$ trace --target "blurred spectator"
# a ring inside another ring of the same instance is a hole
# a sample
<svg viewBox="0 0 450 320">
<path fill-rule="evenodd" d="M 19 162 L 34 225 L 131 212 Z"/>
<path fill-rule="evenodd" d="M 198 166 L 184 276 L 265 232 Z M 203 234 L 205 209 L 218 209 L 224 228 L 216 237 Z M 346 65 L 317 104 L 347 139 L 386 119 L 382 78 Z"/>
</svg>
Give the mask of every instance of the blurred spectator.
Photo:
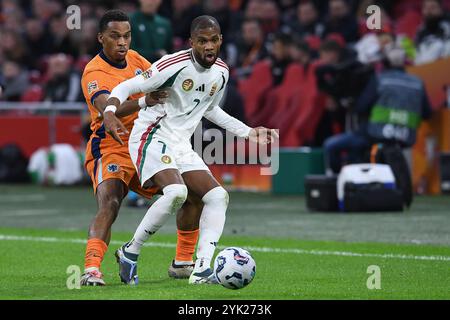
<svg viewBox="0 0 450 320">
<path fill-rule="evenodd" d="M 24 22 L 24 15 L 18 3 L 14 0 L 3 0 L 0 16 L 3 20 L 3 25 L 4 29 L 20 31 L 22 30 Z"/>
<path fill-rule="evenodd" d="M 327 95 L 326 104 L 326 109 L 319 124 L 317 137 L 315 143 L 319 144 L 328 137 L 338 132 L 342 132 L 346 125 L 346 118 L 347 110 L 351 108 L 355 100 L 367 83 L 373 73 L 372 67 L 364 65 L 357 61 L 355 52 L 348 48 L 341 46 L 336 40 L 325 40 L 320 47 L 320 64 L 316 70 L 317 83 L 319 90 Z"/>
<path fill-rule="evenodd" d="M 357 60 L 356 53 L 351 49 L 347 47 L 342 47 L 339 43 L 334 40 L 328 40 L 323 42 L 320 48 L 320 58 L 321 64 L 316 71 L 319 89 L 331 96 L 339 106 L 349 107 L 354 99 L 359 95 L 361 91 L 365 86 L 372 75 L 373 69 L 369 66 L 364 65 Z"/>
<path fill-rule="evenodd" d="M 382 60 L 383 56 L 383 52 L 386 46 L 393 45 L 395 39 L 393 34 L 385 31 L 381 32 L 375 33 L 369 33 L 365 35 L 355 44 L 355 49 L 358 55 L 358 59 L 361 63 L 370 64 L 378 62 Z"/>
<path fill-rule="evenodd" d="M 71 69 L 71 58 L 63 53 L 50 56 L 48 60 L 48 68 L 47 73 L 48 81 L 45 88 L 45 100 L 55 102 L 65 102 L 82 101 L 80 86 L 80 75 Z"/>
<path fill-rule="evenodd" d="M 30 52 L 32 52 L 31 59 L 31 66 L 36 69 L 38 69 L 38 62 L 41 57 L 46 54 L 51 53 L 52 44 L 52 40 L 51 36 L 47 31 L 45 27 L 43 22 L 37 18 L 31 18 L 26 21 L 26 31 L 25 38 L 27 46 Z"/>
<path fill-rule="evenodd" d="M 172 14 L 171 19 L 173 23 L 174 46 L 174 50 L 180 50 L 189 47 L 188 42 L 189 37 L 190 39 L 190 27 L 192 20 L 198 16 L 204 14 L 201 7 L 196 0 L 172 0 Z"/>
<path fill-rule="evenodd" d="M 313 1 L 300 2 L 297 8 L 297 13 L 295 21 L 288 25 L 283 28 L 283 32 L 290 32 L 296 35 L 301 37 L 312 36 L 322 37 L 325 31 L 325 27 L 319 19 L 319 14 L 313 2 Z"/>
<path fill-rule="evenodd" d="M 143 56 L 151 62 L 154 62 L 167 53 L 172 53 L 172 27 L 169 20 L 157 14 L 158 9 L 161 3 L 161 0 L 140 0 L 140 10 L 132 14 L 130 18 L 132 37 L 131 48 L 139 52 Z"/>
<path fill-rule="evenodd" d="M 237 78 L 242 78 L 246 77 L 251 73 L 253 64 L 265 58 L 269 55 L 265 45 L 265 41 L 263 31 L 258 20 L 254 19 L 246 19 L 242 24 L 241 36 L 238 40 L 236 45 L 227 47 L 230 52 L 230 48 L 236 56 L 235 60 L 230 58 L 234 55 L 232 54 L 228 54 L 229 59 L 228 60 L 230 66 L 237 68 L 236 72 Z"/>
<path fill-rule="evenodd" d="M 292 37 L 288 34 L 281 33 L 277 33 L 274 38 L 270 52 L 271 67 L 274 86 L 281 84 L 286 70 L 289 64 L 291 63 L 290 48 L 293 42 Z"/>
<path fill-rule="evenodd" d="M 228 0 L 203 0 L 203 8 L 204 14 L 210 15 L 216 18 L 220 25 L 223 36 L 223 39 L 225 44 L 230 40 L 231 36 L 234 32 L 233 28 L 237 28 L 232 23 L 232 15 L 229 6 Z"/>
<path fill-rule="evenodd" d="M 329 3 L 328 14 L 328 18 L 326 22 L 325 30 L 325 34 L 337 33 L 341 34 L 347 43 L 355 43 L 358 39 L 358 24 L 356 18 L 351 14 L 350 7 L 347 0 L 330 0 Z"/>
<path fill-rule="evenodd" d="M 72 39 L 70 36 L 70 31 L 66 25 L 66 21 L 67 15 L 62 15 L 60 16 L 55 16 L 51 18 L 50 23 L 50 31 L 52 35 L 52 47 L 51 49 L 52 53 L 65 53 L 70 55 L 74 57 L 78 57 L 78 49 L 74 44 Z"/>
<path fill-rule="evenodd" d="M 22 66 L 30 66 L 30 61 L 31 59 L 29 53 L 23 40 L 19 34 L 11 30 L 7 30 L 3 31 L 3 33 L 0 29 L 0 33 L 2 41 L 0 41 L 0 51 L 2 51 L 5 59 L 14 61 L 18 63 Z"/>
<path fill-rule="evenodd" d="M 28 72 L 21 67 L 17 62 L 11 61 L 4 61 L 2 69 L 3 85 L 4 89 L 2 95 L 0 95 L 0 100 L 11 101 L 19 101 L 22 94 L 27 88 L 29 85 Z"/>
<path fill-rule="evenodd" d="M 290 47 L 289 48 L 289 52 L 290 58 L 292 62 L 297 63 L 301 65 L 306 69 L 310 65 L 312 58 L 312 53 L 310 48 L 306 42 L 298 39 L 296 38 L 292 43 Z"/>
<path fill-rule="evenodd" d="M 81 31 L 83 31 L 78 35 L 80 36 L 78 48 L 79 48 L 79 56 L 83 56 L 87 55 L 88 56 L 93 57 L 100 52 L 101 46 L 97 39 L 98 29 L 98 20 L 91 18 L 82 19 Z"/>
<path fill-rule="evenodd" d="M 416 64 L 423 64 L 432 62 L 440 58 L 450 56 L 450 23 L 445 14 L 441 1 L 437 0 L 424 0 L 423 2 L 422 9 L 423 23 L 418 30 L 416 39 L 417 49 Z"/>
<path fill-rule="evenodd" d="M 421 120 L 431 118 L 431 108 L 423 82 L 418 77 L 408 74 L 404 69 L 406 54 L 403 49 L 395 47 L 387 50 L 385 62 L 385 70 L 371 79 L 357 100 L 354 110 L 360 117 L 359 127 L 355 130 L 331 137 L 324 144 L 327 169 L 328 173 L 339 173 L 342 163 L 341 155 L 343 151 L 349 152 L 347 162 L 351 163 L 364 161 L 364 153 L 368 151 L 372 143 L 385 142 L 397 142 L 403 147 L 410 147 L 415 143 L 416 129 L 419 125 Z"/>
<path fill-rule="evenodd" d="M 266 35 L 277 32 L 280 24 L 280 13 L 278 8 L 275 2 L 271 0 L 250 0 L 247 4 L 245 11 L 245 18 L 252 18 L 257 19 L 260 21 L 263 31 Z"/>
</svg>

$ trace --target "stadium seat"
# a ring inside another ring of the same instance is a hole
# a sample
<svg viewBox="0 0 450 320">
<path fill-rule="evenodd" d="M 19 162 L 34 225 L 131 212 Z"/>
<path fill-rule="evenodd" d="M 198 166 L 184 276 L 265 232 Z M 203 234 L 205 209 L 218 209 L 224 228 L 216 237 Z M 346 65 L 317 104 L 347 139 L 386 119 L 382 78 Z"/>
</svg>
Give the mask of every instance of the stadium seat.
<svg viewBox="0 0 450 320">
<path fill-rule="evenodd" d="M 422 19 L 421 15 L 418 12 L 410 10 L 398 19 L 396 24 L 395 33 L 399 35 L 405 35 L 412 39 L 414 39 L 416 34 L 417 28 L 420 26 Z"/>
<path fill-rule="evenodd" d="M 238 82 L 238 89 L 244 100 L 245 112 L 246 117 L 251 125 L 252 124 L 252 120 L 255 113 L 258 109 L 262 102 L 265 94 L 267 90 L 271 88 L 273 81 L 272 77 L 271 70 L 270 62 L 266 60 L 258 62 L 254 65 L 252 73 L 247 79 L 243 79 Z"/>
<path fill-rule="evenodd" d="M 317 64 L 312 64 L 306 70 L 300 66 L 293 66 L 289 68 L 283 83 L 284 88 L 280 88 L 281 96 L 280 102 L 284 104 L 282 107 L 282 112 L 277 112 L 276 123 L 272 123 L 272 128 L 280 128 L 280 146 L 300 146 L 304 144 L 313 137 L 318 121 L 322 115 L 323 109 L 319 99 L 319 94 L 316 83 L 315 71 Z"/>
<path fill-rule="evenodd" d="M 398 1 L 394 7 L 393 12 L 393 20 L 395 21 L 399 19 L 403 16 L 404 16 L 406 12 L 410 11 L 414 11 L 420 14 L 423 0 L 400 0 L 402 1 Z"/>
<path fill-rule="evenodd" d="M 92 58 L 91 56 L 87 55 L 83 55 L 75 61 L 74 65 L 76 70 L 80 72 L 81 73 L 83 73 L 85 67 L 89 62 Z"/>
<path fill-rule="evenodd" d="M 36 84 L 33 84 L 35 85 L 31 85 L 22 95 L 21 98 L 21 102 L 38 102 L 43 100 L 44 98 L 44 92 L 41 86 Z"/>
</svg>

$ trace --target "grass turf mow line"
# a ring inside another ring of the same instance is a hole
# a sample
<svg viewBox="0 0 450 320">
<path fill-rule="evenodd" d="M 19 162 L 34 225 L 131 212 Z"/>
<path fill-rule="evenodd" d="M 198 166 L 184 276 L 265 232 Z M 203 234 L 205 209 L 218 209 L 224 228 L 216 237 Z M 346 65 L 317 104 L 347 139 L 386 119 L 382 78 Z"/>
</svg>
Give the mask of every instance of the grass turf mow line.
<svg viewBox="0 0 450 320">
<path fill-rule="evenodd" d="M 394 254 L 388 253 L 384 254 L 362 253 L 343 251 L 315 250 L 296 249 L 298 248 L 288 249 L 263 247 L 246 246 L 246 249 L 252 252 L 275 253 L 282 253 L 314 255 L 336 256 L 353 257 L 368 257 L 388 259 L 414 260 L 431 261 L 450 261 L 450 256 L 419 256 L 403 254 Z M 70 239 L 51 237 L 38 237 L 26 236 L 8 235 L 0 234 L 0 241 L 22 241 L 45 242 L 54 242 L 77 243 L 84 244 L 88 241 L 85 239 Z M 155 242 L 144 243 L 144 246 L 149 247 L 174 248 L 177 246 L 173 243 Z M 111 240 L 110 244 L 117 245 L 123 245 L 122 241 Z M 218 246 L 218 249 L 224 249 L 226 246 Z"/>
</svg>

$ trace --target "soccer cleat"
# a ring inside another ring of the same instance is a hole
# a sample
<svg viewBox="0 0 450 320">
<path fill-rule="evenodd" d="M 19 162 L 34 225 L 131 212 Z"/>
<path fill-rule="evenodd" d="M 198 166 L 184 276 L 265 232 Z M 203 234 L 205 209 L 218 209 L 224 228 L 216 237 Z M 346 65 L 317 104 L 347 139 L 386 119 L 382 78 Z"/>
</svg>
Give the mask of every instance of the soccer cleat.
<svg viewBox="0 0 450 320">
<path fill-rule="evenodd" d="M 175 260 L 174 259 L 169 267 L 168 273 L 169 277 L 177 279 L 185 279 L 189 278 L 192 273 L 194 268 L 194 264 L 193 263 L 188 265 L 179 265 L 175 264 Z"/>
<path fill-rule="evenodd" d="M 128 254 L 130 256 L 135 256 L 135 260 L 130 259 L 126 257 L 125 253 L 124 248 L 126 244 L 116 250 L 115 254 L 117 263 L 119 264 L 119 275 L 122 282 L 126 284 L 133 285 L 138 285 L 137 264 L 137 259 L 138 255 Z"/>
<path fill-rule="evenodd" d="M 96 268 L 88 271 L 85 271 L 80 280 L 80 285 L 83 286 L 104 286 L 105 284 L 104 280 L 102 278 L 102 273 Z"/>
<path fill-rule="evenodd" d="M 211 268 L 208 268 L 201 272 L 194 272 L 190 275 L 189 280 L 189 284 L 218 284 L 218 281 L 213 272 Z"/>
</svg>

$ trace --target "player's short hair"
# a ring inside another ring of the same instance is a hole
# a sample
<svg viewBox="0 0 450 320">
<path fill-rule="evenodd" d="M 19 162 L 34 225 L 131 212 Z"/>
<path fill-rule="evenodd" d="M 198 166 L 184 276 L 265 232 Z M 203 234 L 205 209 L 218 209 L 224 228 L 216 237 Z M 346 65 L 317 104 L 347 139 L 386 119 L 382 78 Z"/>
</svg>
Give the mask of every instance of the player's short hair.
<svg viewBox="0 0 450 320">
<path fill-rule="evenodd" d="M 110 10 L 105 13 L 101 18 L 99 24 L 99 30 L 100 32 L 104 32 L 107 28 L 109 22 L 116 21 L 121 21 L 119 22 L 125 21 L 129 22 L 129 18 L 127 14 L 124 12 L 120 10 L 114 9 L 115 10 Z"/>
<path fill-rule="evenodd" d="M 216 18 L 213 17 L 208 15 L 203 15 L 197 17 L 192 21 L 190 31 L 191 36 L 196 32 L 200 30 L 211 28 L 217 28 L 220 34 L 221 30 L 220 25 Z"/>
</svg>

